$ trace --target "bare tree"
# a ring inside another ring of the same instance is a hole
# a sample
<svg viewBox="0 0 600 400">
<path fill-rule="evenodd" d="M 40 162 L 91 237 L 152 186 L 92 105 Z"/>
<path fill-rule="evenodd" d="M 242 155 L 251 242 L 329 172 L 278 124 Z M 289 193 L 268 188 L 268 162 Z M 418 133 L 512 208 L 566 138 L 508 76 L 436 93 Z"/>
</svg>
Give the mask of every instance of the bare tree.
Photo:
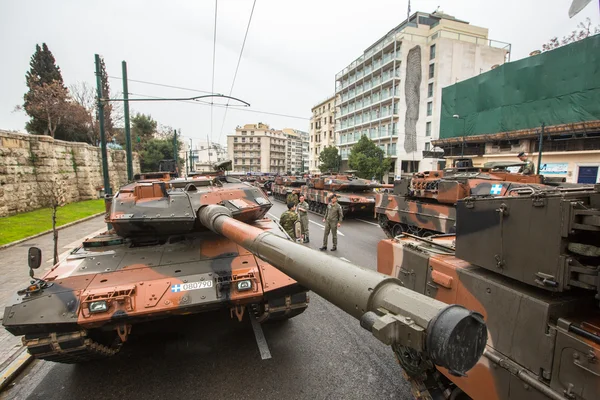
<svg viewBox="0 0 600 400">
<path fill-rule="evenodd" d="M 51 83 L 31 84 L 31 88 L 28 101 L 24 106 L 15 107 L 20 110 L 24 109 L 29 115 L 47 123 L 47 133 L 54 138 L 56 130 L 61 124 L 69 112 L 68 91 L 59 81 L 52 81 Z"/>
<path fill-rule="evenodd" d="M 587 18 L 585 22 L 581 22 L 577 25 L 577 29 L 572 31 L 570 34 L 565 36 L 560 40 L 556 37 L 551 38 L 549 42 L 542 45 L 542 51 L 549 51 L 568 44 L 584 39 L 594 34 L 600 33 L 600 25 L 593 27 L 590 18 Z"/>
<path fill-rule="evenodd" d="M 58 208 L 64 206 L 66 202 L 66 193 L 64 179 L 67 179 L 59 175 L 59 177 L 53 177 L 46 181 L 38 181 L 39 193 L 39 197 L 43 206 L 51 209 L 52 213 L 53 248 L 54 264 L 58 263 L 58 231 L 56 225 L 56 220 Z"/>
</svg>

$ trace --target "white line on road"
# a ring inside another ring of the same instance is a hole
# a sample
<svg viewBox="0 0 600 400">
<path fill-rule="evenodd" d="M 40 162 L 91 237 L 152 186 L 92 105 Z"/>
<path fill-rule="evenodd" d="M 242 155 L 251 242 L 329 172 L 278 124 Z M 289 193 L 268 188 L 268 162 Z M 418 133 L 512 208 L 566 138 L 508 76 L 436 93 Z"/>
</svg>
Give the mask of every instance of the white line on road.
<svg viewBox="0 0 600 400">
<path fill-rule="evenodd" d="M 379 227 L 379 224 L 373 222 L 367 221 L 360 219 L 356 218 L 356 220 L 372 225 Z"/>
<path fill-rule="evenodd" d="M 317 225 L 323 229 L 325 228 L 325 226 L 311 220 L 308 221 L 316 225 Z M 346 236 L 338 229 L 337 233 L 341 236 Z"/>
<path fill-rule="evenodd" d="M 277 221 L 279 221 L 279 218 L 278 218 L 274 215 L 270 213 L 267 213 L 267 214 Z"/>
<path fill-rule="evenodd" d="M 341 260 L 351 263 L 350 260 L 346 259 L 348 258 L 343 257 L 339 257 Z"/>
</svg>

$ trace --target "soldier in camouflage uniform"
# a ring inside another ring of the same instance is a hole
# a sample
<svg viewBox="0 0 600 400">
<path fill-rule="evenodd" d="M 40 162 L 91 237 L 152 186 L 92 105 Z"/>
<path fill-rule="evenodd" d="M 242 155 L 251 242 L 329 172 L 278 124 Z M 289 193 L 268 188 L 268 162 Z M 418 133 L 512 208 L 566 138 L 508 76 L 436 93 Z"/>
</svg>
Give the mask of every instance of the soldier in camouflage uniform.
<svg viewBox="0 0 600 400">
<path fill-rule="evenodd" d="M 288 194 L 287 198 L 286 199 L 286 203 L 293 203 L 295 208 L 299 201 L 298 199 L 298 195 L 296 191 L 292 191 L 292 193 Z"/>
<path fill-rule="evenodd" d="M 331 230 L 332 236 L 333 246 L 330 251 L 337 251 L 337 228 L 341 226 L 341 222 L 343 219 L 343 214 L 341 206 L 337 202 L 337 196 L 333 194 L 328 205 L 323 221 L 325 223 L 325 227 L 323 241 L 323 246 L 318 250 L 327 250 L 327 245 L 329 233 Z"/>
<path fill-rule="evenodd" d="M 518 153 L 518 158 L 523 162 L 525 162 L 525 165 L 520 168 L 519 173 L 521 173 L 525 175 L 534 175 L 535 173 L 535 167 L 533 163 L 534 162 L 529 161 L 526 154 L 523 152 Z"/>
<path fill-rule="evenodd" d="M 280 218 L 280 224 L 290 237 L 295 240 L 297 239 L 295 235 L 295 224 L 299 219 L 298 214 L 293 210 L 295 206 L 291 201 L 287 203 L 288 210 L 283 213 Z"/>
<path fill-rule="evenodd" d="M 304 239 L 303 243 L 309 243 L 309 225 L 308 214 L 309 206 L 305 199 L 304 195 L 299 195 L 299 202 L 296 207 L 296 210 L 299 216 L 301 224 L 303 237 Z"/>
</svg>

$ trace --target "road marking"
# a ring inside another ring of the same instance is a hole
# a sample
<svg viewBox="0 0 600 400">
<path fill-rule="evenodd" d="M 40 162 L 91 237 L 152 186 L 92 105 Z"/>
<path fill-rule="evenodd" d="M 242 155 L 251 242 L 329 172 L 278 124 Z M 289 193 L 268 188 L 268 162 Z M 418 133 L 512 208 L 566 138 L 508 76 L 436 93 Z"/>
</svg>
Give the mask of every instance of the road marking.
<svg viewBox="0 0 600 400">
<path fill-rule="evenodd" d="M 247 311 L 250 317 L 252 327 L 262 360 L 270 359 L 271 355 L 268 344 L 265 337 L 261 324 L 256 320 L 256 318 L 248 307 Z"/>
<path fill-rule="evenodd" d="M 339 257 L 340 259 L 349 263 L 351 263 L 351 261 L 344 257 Z"/>
<path fill-rule="evenodd" d="M 267 213 L 267 214 L 277 221 L 279 221 L 279 218 L 278 218 L 274 215 L 270 213 Z"/>
<path fill-rule="evenodd" d="M 323 230 L 325 227 L 325 226 L 311 220 L 308 221 L 322 228 Z M 346 236 L 338 229 L 337 233 L 341 236 Z"/>
<path fill-rule="evenodd" d="M 379 227 L 379 224 L 372 222 L 356 218 L 356 220 L 372 225 Z"/>
</svg>

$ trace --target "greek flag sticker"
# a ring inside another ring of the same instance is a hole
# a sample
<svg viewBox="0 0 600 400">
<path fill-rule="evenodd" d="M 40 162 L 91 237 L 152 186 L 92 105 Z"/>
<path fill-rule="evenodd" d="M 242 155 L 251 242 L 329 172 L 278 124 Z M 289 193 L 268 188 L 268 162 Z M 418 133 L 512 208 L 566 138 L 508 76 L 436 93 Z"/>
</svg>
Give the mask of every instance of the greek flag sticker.
<svg viewBox="0 0 600 400">
<path fill-rule="evenodd" d="M 498 195 L 501 193 L 502 189 L 502 184 L 495 184 L 491 186 L 490 194 L 494 195 Z"/>
<path fill-rule="evenodd" d="M 181 285 L 179 284 L 174 284 L 176 285 L 172 285 L 171 290 L 173 292 L 180 292 L 181 290 Z"/>
</svg>

